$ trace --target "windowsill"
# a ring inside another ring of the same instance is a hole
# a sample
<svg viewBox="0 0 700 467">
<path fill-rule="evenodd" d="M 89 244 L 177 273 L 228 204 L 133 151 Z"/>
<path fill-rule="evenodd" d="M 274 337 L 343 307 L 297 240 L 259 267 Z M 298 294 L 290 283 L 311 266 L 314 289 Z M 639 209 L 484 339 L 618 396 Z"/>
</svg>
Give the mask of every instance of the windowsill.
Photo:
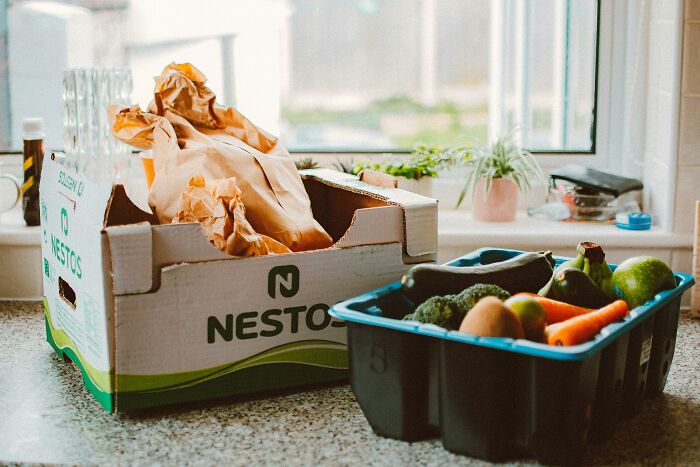
<svg viewBox="0 0 700 467">
<path fill-rule="evenodd" d="M 438 261 L 445 262 L 472 250 L 487 246 L 528 250 L 550 250 L 559 255 L 571 256 L 573 246 L 584 240 L 596 241 L 603 245 L 608 256 L 614 263 L 630 256 L 631 249 L 636 254 L 651 254 L 667 261 L 676 270 L 688 272 L 691 268 L 692 235 L 667 232 L 655 227 L 650 231 L 639 232 L 619 230 L 613 225 L 585 224 L 545 221 L 527 217 L 526 212 L 520 212 L 515 223 L 490 223 L 474 221 L 468 211 L 441 210 L 439 214 Z M 3 260 L 0 276 L 0 299 L 38 299 L 42 294 L 42 278 L 40 265 L 42 233 L 41 227 L 27 227 L 24 223 L 19 207 L 0 215 L 0 256 Z"/>
<path fill-rule="evenodd" d="M 549 248 L 569 248 L 583 240 L 590 240 L 603 244 L 608 248 L 642 248 L 646 247 L 663 248 L 692 248 L 692 235 L 669 232 L 654 226 L 650 231 L 630 231 L 619 229 L 614 224 L 581 223 L 548 221 L 529 217 L 524 211 L 518 212 L 516 221 L 508 223 L 492 223 L 474 220 L 468 210 L 442 210 L 439 214 L 439 247 L 458 247 L 466 245 L 497 246 L 512 244 L 515 240 L 519 246 L 536 249 Z"/>
<path fill-rule="evenodd" d="M 0 246 L 30 246 L 34 245 L 39 246 L 41 243 L 41 226 L 30 227 L 26 226 L 23 218 L 21 209 L 18 204 L 15 208 L 7 212 L 0 214 Z"/>
<path fill-rule="evenodd" d="M 578 223 L 549 221 L 531 218 L 524 212 L 518 212 L 516 221 L 509 223 L 492 223 L 473 220 L 468 210 L 440 210 L 439 215 L 439 247 L 456 247 L 466 245 L 497 246 L 510 244 L 515 241 L 524 247 L 541 248 L 545 245 L 549 248 L 563 247 L 568 248 L 584 239 L 589 239 L 604 244 L 609 248 L 641 248 L 645 247 L 666 248 L 692 248 L 692 235 L 664 231 L 658 227 L 654 227 L 649 231 L 628 231 L 617 228 L 611 224 Z M 41 227 L 27 227 L 24 223 L 21 211 L 18 207 L 0 215 L 0 246 L 22 246 L 41 245 Z"/>
</svg>

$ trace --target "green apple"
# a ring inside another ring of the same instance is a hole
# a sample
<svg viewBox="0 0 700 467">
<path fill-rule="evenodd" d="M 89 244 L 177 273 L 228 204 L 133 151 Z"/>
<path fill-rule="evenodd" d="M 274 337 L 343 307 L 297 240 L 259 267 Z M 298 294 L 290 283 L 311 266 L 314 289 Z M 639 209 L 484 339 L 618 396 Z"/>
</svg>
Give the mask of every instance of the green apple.
<svg viewBox="0 0 700 467">
<path fill-rule="evenodd" d="M 616 268 L 612 277 L 612 287 L 614 297 L 625 300 L 631 310 L 654 298 L 657 293 L 676 287 L 676 281 L 672 271 L 666 263 L 659 259 L 651 256 L 638 256 L 627 259 Z"/>
<path fill-rule="evenodd" d="M 535 341 L 542 341 L 546 324 L 546 312 L 536 299 L 528 296 L 513 296 L 504 302 L 518 317 L 523 327 L 527 339 Z"/>
</svg>

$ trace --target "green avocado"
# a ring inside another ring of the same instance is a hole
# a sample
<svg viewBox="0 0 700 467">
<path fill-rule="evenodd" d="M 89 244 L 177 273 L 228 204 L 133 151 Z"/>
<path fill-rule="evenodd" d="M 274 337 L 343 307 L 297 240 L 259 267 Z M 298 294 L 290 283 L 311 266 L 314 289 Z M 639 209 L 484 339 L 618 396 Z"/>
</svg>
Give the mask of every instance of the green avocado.
<svg viewBox="0 0 700 467">
<path fill-rule="evenodd" d="M 616 268 L 612 276 L 612 290 L 615 297 L 626 301 L 630 309 L 635 308 L 654 298 L 657 293 L 677 287 L 674 274 L 667 264 L 660 259 L 650 256 L 638 256 L 627 259 Z"/>
</svg>

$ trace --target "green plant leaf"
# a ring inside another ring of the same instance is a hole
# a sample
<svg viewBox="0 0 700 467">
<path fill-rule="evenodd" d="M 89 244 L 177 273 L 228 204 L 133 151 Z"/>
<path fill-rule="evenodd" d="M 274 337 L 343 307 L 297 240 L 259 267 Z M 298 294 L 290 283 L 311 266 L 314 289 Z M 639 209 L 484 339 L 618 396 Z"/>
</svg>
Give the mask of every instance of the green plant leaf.
<svg viewBox="0 0 700 467">
<path fill-rule="evenodd" d="M 546 187 L 546 178 L 538 163 L 532 154 L 521 149 L 516 143 L 514 137 L 518 128 L 513 127 L 507 132 L 498 138 L 489 146 L 478 146 L 473 149 L 470 159 L 465 163 L 470 169 L 467 175 L 457 203 L 458 208 L 467 194 L 474 196 L 476 186 L 482 178 L 485 180 L 484 187 L 487 195 L 494 178 L 509 178 L 515 182 L 520 191 L 526 191 L 537 185 L 541 184 Z"/>
</svg>

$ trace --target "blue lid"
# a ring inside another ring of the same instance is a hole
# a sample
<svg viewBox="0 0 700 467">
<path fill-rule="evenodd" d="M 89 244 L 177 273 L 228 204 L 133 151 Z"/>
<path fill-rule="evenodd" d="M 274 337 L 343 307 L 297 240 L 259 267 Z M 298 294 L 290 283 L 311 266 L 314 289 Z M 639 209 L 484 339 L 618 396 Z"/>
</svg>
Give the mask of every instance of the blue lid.
<svg viewBox="0 0 700 467">
<path fill-rule="evenodd" d="M 648 230 L 651 228 L 652 218 L 649 214 L 643 213 L 621 213 L 616 215 L 616 226 L 621 229 L 630 230 Z"/>
</svg>

